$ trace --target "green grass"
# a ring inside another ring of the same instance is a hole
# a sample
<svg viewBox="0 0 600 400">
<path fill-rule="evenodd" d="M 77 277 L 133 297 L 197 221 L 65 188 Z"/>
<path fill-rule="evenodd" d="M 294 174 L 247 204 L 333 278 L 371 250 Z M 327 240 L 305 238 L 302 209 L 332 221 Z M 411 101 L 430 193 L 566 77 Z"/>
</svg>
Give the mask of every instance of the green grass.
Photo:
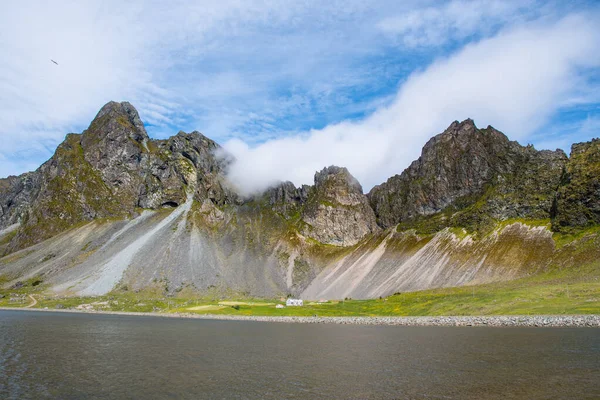
<svg viewBox="0 0 600 400">
<path fill-rule="evenodd" d="M 20 288 L 22 289 L 4 291 L 0 292 L 6 296 L 0 300 L 0 307 L 24 307 L 31 303 L 30 298 L 25 294 L 33 294 L 39 303 L 34 308 L 42 308 L 55 309 L 59 308 L 68 309 L 76 309 L 78 305 L 98 303 L 108 303 L 94 305 L 94 310 L 105 311 L 149 312 L 171 312 L 178 308 L 187 307 L 192 307 L 196 305 L 207 304 L 210 300 L 206 299 L 199 302 L 195 299 L 175 298 L 152 296 L 148 294 L 122 293 L 118 293 L 99 296 L 77 297 L 70 297 L 56 296 L 46 293 L 42 290 L 34 291 L 29 288 Z M 13 296 L 24 296 L 24 302 L 11 302 L 10 299 Z"/>
<path fill-rule="evenodd" d="M 229 299 L 230 304 L 221 299 L 201 297 L 195 298 L 176 297 L 172 298 L 160 297 L 159 293 L 145 292 L 138 293 L 124 292 L 94 297 L 56 297 L 45 293 L 42 285 L 33 286 L 29 284 L 21 289 L 1 291 L 6 296 L 0 300 L 0 306 L 23 307 L 30 303 L 28 296 L 20 303 L 10 303 L 11 293 L 22 295 L 32 293 L 38 300 L 37 308 L 55 309 L 59 303 L 64 308 L 75 308 L 79 305 L 97 302 L 108 302 L 94 307 L 98 310 L 113 311 L 163 312 L 252 316 L 429 316 L 456 315 L 489 315 L 600 314 L 600 266 L 594 265 L 575 269 L 559 269 L 525 278 L 508 282 L 453 288 L 447 288 L 397 294 L 383 299 L 334 301 L 324 304 L 308 303 L 302 307 L 275 308 L 275 304 L 284 303 L 276 299 L 251 299 L 247 298 Z"/>
<path fill-rule="evenodd" d="M 570 314 L 600 314 L 600 281 L 590 282 L 579 282 L 553 281 L 537 282 L 532 278 L 507 283 L 455 288 L 439 289 L 399 294 L 382 299 L 368 300 L 351 300 L 322 304 L 314 304 L 301 307 L 287 307 L 283 309 L 277 309 L 273 306 L 253 306 L 241 305 L 239 309 L 227 308 L 207 312 L 197 311 L 197 313 L 245 315 L 288 316 L 438 316 L 447 315 L 517 315 Z M 182 307 L 178 312 L 190 312 Z"/>
<path fill-rule="evenodd" d="M 566 245 L 574 242 L 587 236 L 592 236 L 600 234 L 600 225 L 596 225 L 591 227 L 580 229 L 575 231 L 563 232 L 553 232 L 553 239 L 559 249 L 560 248 Z"/>
</svg>

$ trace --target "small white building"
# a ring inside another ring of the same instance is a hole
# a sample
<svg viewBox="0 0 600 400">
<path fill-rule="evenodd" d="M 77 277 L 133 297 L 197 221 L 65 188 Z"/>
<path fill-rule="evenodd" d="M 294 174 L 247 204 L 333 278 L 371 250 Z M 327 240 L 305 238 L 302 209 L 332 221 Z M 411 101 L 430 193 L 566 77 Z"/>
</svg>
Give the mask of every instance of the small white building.
<svg viewBox="0 0 600 400">
<path fill-rule="evenodd" d="M 277 309 L 281 309 L 286 307 L 282 304 L 277 304 L 276 307 Z"/>
<path fill-rule="evenodd" d="M 286 301 L 286 306 L 303 306 L 303 301 L 302 299 L 298 299 L 288 298 Z"/>
</svg>

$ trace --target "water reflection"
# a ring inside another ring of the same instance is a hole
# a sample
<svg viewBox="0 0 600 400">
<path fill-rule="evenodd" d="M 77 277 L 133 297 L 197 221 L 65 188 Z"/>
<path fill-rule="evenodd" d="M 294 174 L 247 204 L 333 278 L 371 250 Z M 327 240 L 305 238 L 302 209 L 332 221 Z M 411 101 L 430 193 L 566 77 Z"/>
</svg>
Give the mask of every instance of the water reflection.
<svg viewBox="0 0 600 400">
<path fill-rule="evenodd" d="M 596 329 L 389 327 L 288 324 L 198 320 L 178 320 L 147 317 L 0 311 L 0 398 L 191 398 L 345 398 L 600 398 L 600 389 L 596 379 L 600 376 L 600 335 Z"/>
</svg>

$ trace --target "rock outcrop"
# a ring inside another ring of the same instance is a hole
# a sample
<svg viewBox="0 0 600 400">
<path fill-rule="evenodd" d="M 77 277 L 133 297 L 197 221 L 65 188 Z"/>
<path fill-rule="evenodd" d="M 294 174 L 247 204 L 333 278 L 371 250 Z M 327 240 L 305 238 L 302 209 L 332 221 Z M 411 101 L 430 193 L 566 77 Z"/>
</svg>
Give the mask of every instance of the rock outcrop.
<svg viewBox="0 0 600 400">
<path fill-rule="evenodd" d="M 347 169 L 334 166 L 330 166 L 315 174 L 314 185 L 310 192 L 302 213 L 303 228 L 302 233 L 322 243 L 340 246 L 351 246 L 357 243 L 367 235 L 379 231 L 375 219 L 375 214 L 371 208 L 359 182 L 349 173 Z"/>
<path fill-rule="evenodd" d="M 567 230 L 600 224 L 600 139 L 595 139 L 589 142 L 573 144 L 571 151 L 570 159 L 565 176 L 557 194 L 553 226 L 554 230 Z"/>
<path fill-rule="evenodd" d="M 460 123 L 455 121 L 442 133 L 430 139 L 424 147 L 420 158 L 412 163 L 404 172 L 373 188 L 368 195 L 371 204 L 377 216 L 378 223 L 385 228 L 403 222 L 412 221 L 444 211 L 449 211 L 445 222 L 435 228 L 455 225 L 460 226 L 486 217 L 501 220 L 509 218 L 549 218 L 555 193 L 568 160 L 563 151 L 537 151 L 531 146 L 524 147 L 508 139 L 504 134 L 489 126 L 485 129 L 478 129 L 472 120 L 468 119 Z M 459 215 L 454 214 L 459 211 L 464 211 Z M 454 221 L 449 220 L 454 215 Z"/>
<path fill-rule="evenodd" d="M 304 185 L 298 188 L 291 182 L 287 181 L 268 189 L 264 196 L 268 202 L 269 206 L 276 212 L 281 214 L 286 218 L 291 218 L 300 210 L 307 200 L 309 192 L 310 186 Z"/>
<path fill-rule="evenodd" d="M 31 204 L 32 199 L 36 198 L 40 187 L 39 174 L 31 172 L 16 176 L 10 176 L 0 180 L 0 230 L 14 224 L 19 223 Z"/>
<path fill-rule="evenodd" d="M 143 177 L 141 165 L 144 158 L 144 153 L 149 153 L 148 146 L 149 138 L 136 110 L 127 102 L 120 103 L 110 102 L 101 109 L 86 131 L 85 130 L 79 139 L 83 157 L 92 169 L 98 173 L 106 187 L 119 201 L 127 212 L 137 206 L 139 188 Z"/>
</svg>

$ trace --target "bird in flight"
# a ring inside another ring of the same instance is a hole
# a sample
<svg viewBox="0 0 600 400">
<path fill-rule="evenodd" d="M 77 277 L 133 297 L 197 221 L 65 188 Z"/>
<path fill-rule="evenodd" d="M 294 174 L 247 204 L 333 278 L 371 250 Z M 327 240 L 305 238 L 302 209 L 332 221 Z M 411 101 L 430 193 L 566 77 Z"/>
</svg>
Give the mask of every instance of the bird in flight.
<svg viewBox="0 0 600 400">
<path fill-rule="evenodd" d="M 51 59 L 51 60 L 54 64 L 58 65 L 59 64 L 55 61 Z"/>
</svg>

